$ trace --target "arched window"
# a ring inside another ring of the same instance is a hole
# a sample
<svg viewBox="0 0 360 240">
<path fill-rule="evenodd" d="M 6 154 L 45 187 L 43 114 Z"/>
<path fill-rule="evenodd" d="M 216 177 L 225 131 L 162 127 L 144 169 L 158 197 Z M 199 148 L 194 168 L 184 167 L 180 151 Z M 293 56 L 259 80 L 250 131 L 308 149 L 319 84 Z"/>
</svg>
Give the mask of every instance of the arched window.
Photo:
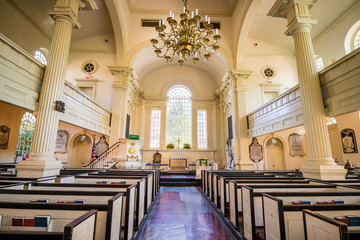
<svg viewBox="0 0 360 240">
<path fill-rule="evenodd" d="M 333 117 L 331 117 L 327 123 L 327 125 L 332 125 L 337 123 L 336 119 Z"/>
<path fill-rule="evenodd" d="M 38 51 L 35 51 L 34 55 L 35 59 L 36 59 L 42 63 L 42 64 L 47 65 L 47 60 L 45 56 L 42 52 Z"/>
<path fill-rule="evenodd" d="M 354 49 L 356 49 L 360 47 L 360 29 L 359 29 L 356 34 L 355 34 L 353 43 Z"/>
<path fill-rule="evenodd" d="M 192 144 L 192 108 L 191 93 L 189 89 L 182 85 L 178 85 L 171 88 L 168 92 L 166 124 L 166 143 L 173 143 L 177 147 L 177 141 L 180 140 L 180 147 L 182 147 L 184 143 Z"/>
<path fill-rule="evenodd" d="M 16 150 L 16 155 L 22 155 L 29 154 L 31 146 L 36 119 L 34 115 L 28 112 L 26 112 L 23 117 L 21 121 L 17 145 Z"/>
<path fill-rule="evenodd" d="M 320 56 L 316 56 L 315 58 L 315 62 L 318 73 L 319 72 L 324 69 L 324 65 L 323 60 Z"/>
</svg>

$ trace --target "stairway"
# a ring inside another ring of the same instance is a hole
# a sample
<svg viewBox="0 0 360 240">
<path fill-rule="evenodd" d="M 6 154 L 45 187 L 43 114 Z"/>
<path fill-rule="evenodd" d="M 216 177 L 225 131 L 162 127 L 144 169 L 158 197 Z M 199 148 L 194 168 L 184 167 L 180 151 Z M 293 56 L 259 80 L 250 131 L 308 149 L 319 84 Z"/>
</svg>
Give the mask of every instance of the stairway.
<svg viewBox="0 0 360 240">
<path fill-rule="evenodd" d="M 160 178 L 160 186 L 173 187 L 186 187 L 201 186 L 201 179 L 195 179 L 195 175 L 194 173 L 182 172 L 179 172 L 175 173 L 161 173 Z"/>
</svg>

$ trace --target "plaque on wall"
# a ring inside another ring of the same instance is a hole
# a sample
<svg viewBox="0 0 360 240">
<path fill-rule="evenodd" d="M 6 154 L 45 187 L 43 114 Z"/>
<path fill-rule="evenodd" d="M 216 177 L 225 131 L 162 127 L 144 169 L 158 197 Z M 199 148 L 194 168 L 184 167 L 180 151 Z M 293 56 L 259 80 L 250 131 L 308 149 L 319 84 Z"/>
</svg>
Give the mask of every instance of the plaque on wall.
<svg viewBox="0 0 360 240">
<path fill-rule="evenodd" d="M 3 125 L 1 126 L 0 127 L 0 149 L 7 149 L 8 147 L 9 138 L 10 134 L 10 128 L 4 125 Z"/>
<path fill-rule="evenodd" d="M 293 133 L 289 135 L 289 155 L 292 156 L 304 156 L 305 154 L 303 148 L 303 136 L 300 135 L 296 133 Z"/>
<path fill-rule="evenodd" d="M 343 151 L 345 154 L 354 153 L 358 153 L 357 145 L 356 142 L 355 133 L 353 129 L 346 128 L 348 129 L 344 129 L 340 132 L 343 149 Z"/>
<path fill-rule="evenodd" d="M 256 163 L 261 162 L 259 161 L 263 160 L 263 149 L 261 145 L 258 142 L 257 138 L 253 138 L 252 140 L 252 144 L 250 145 L 249 146 L 249 154 L 250 160 L 251 160 Z"/>
<path fill-rule="evenodd" d="M 100 156 L 103 153 L 109 148 L 109 144 L 106 141 L 106 139 L 104 135 L 102 135 L 99 140 L 95 145 L 95 153 L 96 157 Z"/>
<path fill-rule="evenodd" d="M 55 152 L 61 153 L 65 153 L 66 151 L 66 146 L 67 142 L 68 134 L 65 130 L 58 130 L 57 133 L 56 144 L 55 148 Z"/>
</svg>

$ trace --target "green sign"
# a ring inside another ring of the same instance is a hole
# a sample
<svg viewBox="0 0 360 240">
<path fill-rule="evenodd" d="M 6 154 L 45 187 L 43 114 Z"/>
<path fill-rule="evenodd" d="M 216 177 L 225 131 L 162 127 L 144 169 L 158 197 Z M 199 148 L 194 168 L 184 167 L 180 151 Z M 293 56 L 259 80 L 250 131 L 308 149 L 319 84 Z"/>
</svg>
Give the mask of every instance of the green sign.
<svg viewBox="0 0 360 240">
<path fill-rule="evenodd" d="M 127 138 L 134 140 L 139 140 L 139 135 L 137 135 L 129 134 L 129 137 Z"/>
</svg>

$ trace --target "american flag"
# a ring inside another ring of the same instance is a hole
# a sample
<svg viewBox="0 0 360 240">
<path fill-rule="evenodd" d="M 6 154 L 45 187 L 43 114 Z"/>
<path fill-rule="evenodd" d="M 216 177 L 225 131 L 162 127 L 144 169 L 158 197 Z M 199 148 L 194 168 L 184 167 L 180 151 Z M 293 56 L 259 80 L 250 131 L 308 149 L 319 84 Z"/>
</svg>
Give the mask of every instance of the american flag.
<svg viewBox="0 0 360 240">
<path fill-rule="evenodd" d="M 90 162 L 94 161 L 96 157 L 95 152 L 95 139 L 94 137 L 94 142 L 93 143 L 91 157 Z"/>
</svg>

